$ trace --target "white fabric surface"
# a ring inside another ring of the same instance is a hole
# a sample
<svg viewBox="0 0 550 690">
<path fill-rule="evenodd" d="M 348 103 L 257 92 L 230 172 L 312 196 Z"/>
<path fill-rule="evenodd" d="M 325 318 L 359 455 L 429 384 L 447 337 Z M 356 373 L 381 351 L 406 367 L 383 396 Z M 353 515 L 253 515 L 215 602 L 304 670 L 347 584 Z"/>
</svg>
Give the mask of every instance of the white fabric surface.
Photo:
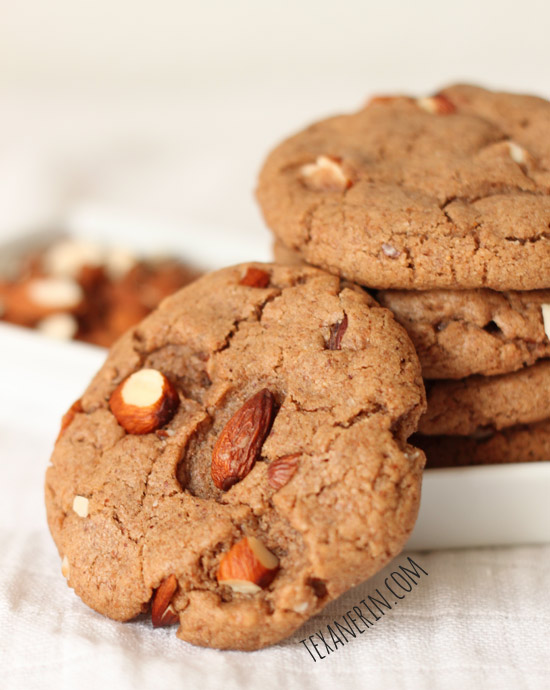
<svg viewBox="0 0 550 690">
<path fill-rule="evenodd" d="M 322 660 L 314 662 L 299 641 L 321 630 L 327 638 L 326 626 L 383 586 L 384 577 L 407 559 L 402 554 L 383 572 L 330 605 L 289 640 L 268 649 L 252 653 L 228 652 L 196 648 L 177 639 L 173 628 L 153 631 L 148 620 L 124 624 L 111 621 L 86 608 L 67 587 L 60 573 L 59 558 L 46 531 L 41 506 L 36 506 L 34 529 L 2 530 L 0 536 L 0 628 L 2 632 L 0 687 L 10 690 L 87 690 L 101 686 L 137 690 L 156 687 L 223 688 L 275 688 L 401 688 L 405 690 L 421 688 L 520 690 L 548 688 L 550 675 L 549 652 L 550 614 L 548 580 L 550 547 L 528 547 L 413 554 L 413 559 L 429 573 L 402 601 L 371 628 Z M 11 504 L 18 503 L 17 493 L 11 492 Z M 41 484 L 41 470 L 31 482 Z"/>
</svg>

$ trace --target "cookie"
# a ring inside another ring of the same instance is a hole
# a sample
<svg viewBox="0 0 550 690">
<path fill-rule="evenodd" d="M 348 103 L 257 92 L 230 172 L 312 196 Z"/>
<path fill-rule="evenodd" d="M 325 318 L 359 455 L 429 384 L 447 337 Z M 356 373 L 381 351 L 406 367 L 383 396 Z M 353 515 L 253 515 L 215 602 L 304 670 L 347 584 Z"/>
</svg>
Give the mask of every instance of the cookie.
<svg viewBox="0 0 550 690">
<path fill-rule="evenodd" d="M 492 464 L 550 461 L 550 418 L 534 424 L 512 426 L 497 432 L 488 432 L 477 437 L 451 436 L 423 436 L 419 434 L 412 435 L 411 441 L 425 452 L 427 460 L 426 468 L 466 466 Z"/>
<path fill-rule="evenodd" d="M 424 377 L 428 379 L 461 379 L 477 374 L 491 376 L 512 372 L 535 363 L 539 359 L 550 357 L 550 341 L 545 330 L 543 310 L 550 316 L 550 290 L 499 293 L 488 289 L 477 290 L 379 291 L 374 295 L 377 301 L 391 310 L 399 322 L 405 327 L 415 346 L 421 362 Z"/>
<path fill-rule="evenodd" d="M 374 289 L 491 288 L 497 290 L 531 290 L 548 288 L 550 259 L 550 103 L 537 97 L 492 92 L 475 87 L 458 85 L 445 89 L 434 98 L 376 98 L 355 114 L 334 117 L 315 124 L 282 143 L 269 156 L 260 174 L 257 196 L 268 226 L 285 245 L 298 251 L 306 261 Z"/>
<path fill-rule="evenodd" d="M 178 636 L 195 644 L 221 648 L 256 649 L 280 640 L 350 587 L 369 577 L 398 553 L 406 541 L 417 515 L 424 455 L 406 443 L 426 405 L 419 362 L 405 330 L 364 291 L 316 268 L 247 264 L 209 274 L 165 300 L 155 312 L 122 336 L 82 397 L 65 416 L 46 477 L 47 518 L 70 586 L 92 608 L 116 620 L 129 620 L 148 609 L 151 599 L 153 624 L 179 623 Z"/>
<path fill-rule="evenodd" d="M 498 292 L 482 288 L 475 290 L 429 290 L 423 291 L 389 290 L 371 291 L 378 302 L 392 311 L 397 320 L 407 331 L 415 347 L 421 363 L 424 379 L 461 379 L 477 374 L 491 376 L 511 372 L 533 364 L 538 360 L 550 356 L 550 342 L 546 329 L 550 330 L 550 290 Z M 284 265 L 305 265 L 297 252 L 276 241 L 273 248 L 275 260 Z"/>
<path fill-rule="evenodd" d="M 534 365 L 512 373 L 492 377 L 476 376 L 458 381 L 439 381 L 427 382 L 428 409 L 421 419 L 419 425 L 419 432 L 426 435 L 451 435 L 468 436 L 487 429 L 498 430 L 519 424 L 528 424 L 548 418 L 550 411 L 550 360 L 542 360 Z"/>
</svg>

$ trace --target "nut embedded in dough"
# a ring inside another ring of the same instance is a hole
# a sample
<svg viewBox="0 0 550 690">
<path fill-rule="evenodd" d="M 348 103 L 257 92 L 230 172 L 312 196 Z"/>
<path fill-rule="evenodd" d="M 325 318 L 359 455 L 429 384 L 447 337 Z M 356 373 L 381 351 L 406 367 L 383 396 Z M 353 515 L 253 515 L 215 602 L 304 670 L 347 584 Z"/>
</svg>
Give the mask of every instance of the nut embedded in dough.
<svg viewBox="0 0 550 690">
<path fill-rule="evenodd" d="M 434 95 L 436 96 L 416 99 L 416 104 L 422 109 L 431 114 L 442 115 L 446 115 L 454 113 L 456 109 L 455 105 L 445 96 L 441 95 Z"/>
<path fill-rule="evenodd" d="M 60 439 L 65 431 L 69 426 L 72 422 L 75 416 L 83 411 L 81 399 L 77 399 L 71 406 L 65 414 L 63 415 L 61 423 L 60 430 L 57 437 L 56 442 Z"/>
<path fill-rule="evenodd" d="M 269 485 L 276 490 L 280 489 L 287 484 L 296 472 L 298 465 L 298 461 L 300 457 L 299 453 L 280 457 L 273 461 L 268 465 L 267 474 Z"/>
<path fill-rule="evenodd" d="M 155 431 L 169 422 L 173 417 L 179 405 L 179 397 L 175 388 L 165 375 L 155 369 L 141 369 L 127 377 L 112 393 L 109 404 L 111 410 L 120 425 L 130 434 L 145 434 Z"/>
<path fill-rule="evenodd" d="M 179 622 L 179 618 L 171 603 L 171 600 L 177 590 L 178 584 L 176 576 L 173 574 L 164 579 L 154 595 L 151 611 L 151 616 L 153 627 L 160 627 L 172 625 Z"/>
<path fill-rule="evenodd" d="M 246 401 L 229 420 L 223 429 L 213 449 L 211 467 L 211 477 L 216 487 L 226 491 L 232 486 L 246 477 L 254 465 L 261 451 L 262 446 L 270 430 L 274 414 L 274 397 L 268 389 L 263 389 Z"/>
<path fill-rule="evenodd" d="M 67 556 L 65 555 L 62 560 L 61 569 L 62 575 L 67 579 L 69 578 L 70 572 L 70 565 Z"/>
<path fill-rule="evenodd" d="M 348 318 L 346 313 L 343 318 L 340 322 L 335 323 L 330 330 L 330 335 L 327 347 L 327 349 L 332 350 L 341 350 L 341 345 L 343 337 L 347 329 L 348 325 Z"/>
<path fill-rule="evenodd" d="M 74 498 L 72 507 L 74 512 L 81 518 L 86 518 L 88 515 L 89 506 L 89 502 L 88 498 L 78 495 Z"/>
<path fill-rule="evenodd" d="M 351 187 L 352 181 L 345 173 L 339 158 L 331 156 L 320 155 L 316 159 L 315 163 L 307 164 L 300 169 L 300 174 L 303 180 L 308 187 L 316 191 L 343 191 Z"/>
<path fill-rule="evenodd" d="M 239 285 L 243 286 L 261 288 L 265 288 L 269 286 L 270 278 L 270 274 L 267 272 L 255 267 L 249 267 L 243 277 L 239 282 Z"/>
<path fill-rule="evenodd" d="M 218 584 L 229 586 L 235 592 L 243 594 L 255 594 L 270 584 L 274 578 L 279 567 L 279 560 L 273 553 L 269 551 L 261 541 L 254 537 L 244 537 L 231 548 L 222 558 L 217 575 Z"/>
</svg>

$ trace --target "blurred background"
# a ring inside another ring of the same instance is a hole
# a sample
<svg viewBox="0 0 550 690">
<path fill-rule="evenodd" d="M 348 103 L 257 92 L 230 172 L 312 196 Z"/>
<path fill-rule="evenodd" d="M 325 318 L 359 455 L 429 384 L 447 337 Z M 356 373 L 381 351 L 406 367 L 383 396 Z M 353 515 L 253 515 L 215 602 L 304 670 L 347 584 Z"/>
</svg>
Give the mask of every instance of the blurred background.
<svg viewBox="0 0 550 690">
<path fill-rule="evenodd" d="M 550 5 L 542 0 L 437 2 L 433 0 L 366 2 L 362 0 L 270 2 L 255 0 L 157 1 L 0 0 L 0 241 L 31 229 L 54 225 L 74 228 L 77 232 L 131 243 L 137 249 L 179 251 L 200 265 L 215 266 L 247 258 L 269 258 L 269 241 L 253 197 L 256 175 L 266 153 L 278 140 L 317 118 L 358 107 L 372 92 L 407 92 L 424 95 L 453 80 L 468 80 L 492 87 L 548 94 Z"/>
</svg>

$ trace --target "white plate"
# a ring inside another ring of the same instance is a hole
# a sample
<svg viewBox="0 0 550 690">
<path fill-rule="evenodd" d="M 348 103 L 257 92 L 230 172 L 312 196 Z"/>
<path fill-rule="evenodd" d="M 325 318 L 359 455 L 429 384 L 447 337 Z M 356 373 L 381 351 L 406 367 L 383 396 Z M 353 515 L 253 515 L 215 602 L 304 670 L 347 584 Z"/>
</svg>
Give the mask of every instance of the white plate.
<svg viewBox="0 0 550 690">
<path fill-rule="evenodd" d="M 420 513 L 408 547 L 415 550 L 505 544 L 538 543 L 550 541 L 550 462 L 543 462 L 429 470 L 425 472 Z M 43 471 L 47 463 L 62 415 L 73 401 L 78 398 L 104 360 L 105 349 L 73 342 L 64 343 L 47 339 L 31 330 L 0 324 L 0 379 L 2 386 L 0 409 L 0 457 L 9 459 L 14 485 L 22 485 L 21 477 L 25 477 L 36 489 L 30 493 L 35 496 L 41 491 Z M 37 513 L 29 509 L 20 520 Z"/>
<path fill-rule="evenodd" d="M 411 549 L 434 549 L 530 543 L 544 543 L 550 541 L 550 462 L 535 462 L 426 470 L 424 474 L 421 507 L 415 528 L 406 548 Z"/>
</svg>

